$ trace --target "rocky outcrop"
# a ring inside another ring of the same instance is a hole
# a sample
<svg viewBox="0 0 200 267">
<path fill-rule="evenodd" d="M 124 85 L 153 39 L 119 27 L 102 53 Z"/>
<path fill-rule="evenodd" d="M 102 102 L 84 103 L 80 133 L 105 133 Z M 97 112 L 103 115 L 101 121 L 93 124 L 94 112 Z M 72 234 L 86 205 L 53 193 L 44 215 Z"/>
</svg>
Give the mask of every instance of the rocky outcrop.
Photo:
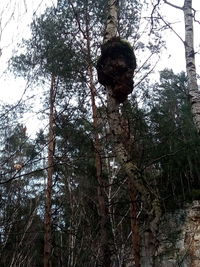
<svg viewBox="0 0 200 267">
<path fill-rule="evenodd" d="M 163 217 L 160 227 L 159 232 L 159 248 L 157 252 L 156 259 L 156 267 L 173 267 L 177 266 L 186 267 L 200 267 L 200 201 L 195 201 L 184 208 L 178 210 L 173 213 L 167 214 Z"/>
<path fill-rule="evenodd" d="M 185 248 L 187 251 L 188 257 L 190 260 L 190 267 L 199 267 L 200 265 L 200 201 L 194 201 L 190 209 L 188 209 L 188 215 L 186 219 L 185 228 L 185 235 L 184 244 Z"/>
</svg>

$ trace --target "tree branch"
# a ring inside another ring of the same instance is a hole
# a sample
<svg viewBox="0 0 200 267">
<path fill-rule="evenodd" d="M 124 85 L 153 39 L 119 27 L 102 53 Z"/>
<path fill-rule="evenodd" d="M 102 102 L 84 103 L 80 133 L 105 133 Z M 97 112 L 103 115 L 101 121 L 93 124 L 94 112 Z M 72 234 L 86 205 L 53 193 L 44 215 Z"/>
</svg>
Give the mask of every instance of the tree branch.
<svg viewBox="0 0 200 267">
<path fill-rule="evenodd" d="M 169 23 L 164 20 L 162 16 L 158 13 L 159 17 L 169 29 L 171 29 L 174 33 L 182 42 L 184 45 L 185 42 L 182 38 L 172 27 Z"/>
<path fill-rule="evenodd" d="M 157 0 L 157 3 L 153 6 L 153 10 L 152 10 L 151 14 L 150 18 L 151 16 L 151 32 L 153 29 L 153 15 L 158 5 L 159 5 L 161 0 Z"/>
<path fill-rule="evenodd" d="M 166 4 L 177 9 L 183 10 L 183 7 L 178 6 L 167 1 L 168 0 L 163 0 L 165 4 Z"/>
</svg>

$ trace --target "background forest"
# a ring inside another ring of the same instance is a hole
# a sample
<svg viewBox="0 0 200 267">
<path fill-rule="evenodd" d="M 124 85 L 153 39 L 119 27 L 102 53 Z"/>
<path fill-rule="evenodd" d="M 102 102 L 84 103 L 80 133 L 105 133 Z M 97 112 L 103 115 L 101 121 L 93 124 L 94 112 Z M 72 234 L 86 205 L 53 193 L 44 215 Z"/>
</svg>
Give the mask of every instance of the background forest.
<svg viewBox="0 0 200 267">
<path fill-rule="evenodd" d="M 108 1 L 102 0 L 58 0 L 56 5 L 48 8 L 40 15 L 32 17 L 30 38 L 22 40 L 18 49 L 9 61 L 9 70 L 16 78 L 21 77 L 27 81 L 28 96 L 12 105 L 1 103 L 0 111 L 0 267 L 19 267 L 53 266 L 68 267 L 121 266 L 137 266 L 138 247 L 142 242 L 142 237 L 156 217 L 156 210 L 149 206 L 149 202 L 159 201 L 160 216 L 174 211 L 195 200 L 200 200 L 200 139 L 193 120 L 187 75 L 185 72 L 175 73 L 169 66 L 159 72 L 159 79 L 154 79 L 154 69 L 160 57 L 160 52 L 165 46 L 161 32 L 172 27 L 166 23 L 160 14 L 161 1 L 155 1 L 149 18 L 142 15 L 150 5 L 147 1 L 128 0 L 119 2 L 119 35 L 133 46 L 137 61 L 137 66 L 134 77 L 134 91 L 120 107 L 120 112 L 125 120 L 125 129 L 121 137 L 132 160 L 137 168 L 137 178 L 148 193 L 142 194 L 133 185 L 119 159 L 115 150 L 116 144 L 109 126 L 106 89 L 98 83 L 96 68 L 97 61 L 100 55 L 108 12 Z M 37 112 L 40 125 L 36 134 L 32 134 L 23 121 L 24 115 Z M 38 95 L 41 101 L 34 102 L 34 95 Z M 128 265 L 134 255 L 135 265 Z M 127 138 L 132 141 L 126 143 Z"/>
</svg>

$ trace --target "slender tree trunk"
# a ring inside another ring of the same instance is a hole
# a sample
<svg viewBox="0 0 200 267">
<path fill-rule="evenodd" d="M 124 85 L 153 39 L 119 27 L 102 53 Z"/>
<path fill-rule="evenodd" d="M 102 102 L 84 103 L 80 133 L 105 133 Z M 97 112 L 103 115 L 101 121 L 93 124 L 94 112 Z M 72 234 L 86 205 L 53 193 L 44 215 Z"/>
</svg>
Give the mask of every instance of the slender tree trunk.
<svg viewBox="0 0 200 267">
<path fill-rule="evenodd" d="M 44 232 L 45 230 L 44 239 L 44 267 L 52 267 L 52 258 L 51 260 L 52 254 L 52 184 L 54 169 L 54 161 L 55 139 L 54 126 L 55 120 L 54 122 L 55 116 L 54 104 L 55 102 L 55 76 L 52 74 L 51 80 L 50 95 L 49 101 L 50 105 L 49 123 L 49 127 L 48 148 L 48 164 L 47 177 L 46 200 L 45 211 Z"/>
<path fill-rule="evenodd" d="M 199 134 L 200 132 L 200 91 L 198 90 L 197 77 L 195 60 L 194 41 L 193 22 L 194 16 L 194 12 L 192 9 L 192 0 L 185 0 L 183 8 L 185 23 L 185 48 L 186 68 L 188 80 L 189 96 L 190 96 L 191 108 L 193 116 L 194 123 Z M 199 221 L 194 217 L 195 211 L 193 211 L 189 217 L 191 221 L 189 225 L 194 228 L 188 230 L 185 241 L 186 245 L 189 244 L 188 249 L 188 253 L 191 261 L 190 264 L 191 267 L 196 267 L 200 265 L 199 256 L 199 243 L 197 242 L 198 238 L 195 238 L 195 234 L 198 235 L 198 229 Z M 198 208 L 194 208 L 194 210 L 198 210 Z"/>
<path fill-rule="evenodd" d="M 199 133 L 200 133 L 200 92 L 198 89 L 197 78 L 195 60 L 194 43 L 193 22 L 194 16 L 192 8 L 192 0 L 185 0 L 183 9 L 184 13 L 185 25 L 185 44 L 184 42 L 185 47 L 186 67 L 187 74 L 188 80 L 189 93 L 193 118 L 196 127 Z"/>
<path fill-rule="evenodd" d="M 140 242 L 141 240 L 139 230 L 139 225 L 137 215 L 138 211 L 137 210 L 136 198 L 137 194 L 136 189 L 135 191 L 134 186 L 132 183 L 130 179 L 129 180 L 129 187 L 130 201 L 131 199 L 130 205 L 130 209 L 131 225 L 132 237 L 133 253 L 134 257 L 135 267 L 140 267 Z"/>
<path fill-rule="evenodd" d="M 139 171 L 136 165 L 132 159 L 129 153 L 130 141 L 127 136 L 127 131 L 121 126 L 125 124 L 121 122 L 123 119 L 119 112 L 119 106 L 115 99 L 112 96 L 111 88 L 108 92 L 108 115 L 110 130 L 112 134 L 115 148 L 116 155 L 121 166 L 125 171 L 128 177 L 129 185 L 129 191 L 131 202 L 130 206 L 131 210 L 131 228 L 132 232 L 133 252 L 134 259 L 136 267 L 140 267 L 140 241 L 139 226 L 137 217 L 137 213 L 136 196 L 137 192 L 141 193 L 145 202 L 148 201 L 149 198 L 147 190 L 141 182 Z"/>
<path fill-rule="evenodd" d="M 131 210 L 132 214 L 131 217 L 132 219 L 131 224 L 133 239 L 133 250 L 135 265 L 137 267 L 141 266 L 140 245 L 139 225 L 137 221 L 136 193 L 140 193 L 145 210 L 149 215 L 147 224 L 147 228 L 144 235 L 144 243 L 148 243 L 150 246 L 142 250 L 146 252 L 145 253 L 144 257 L 149 256 L 150 258 L 148 267 L 154 266 L 154 258 L 157 246 L 157 240 L 156 236 L 158 229 L 161 213 L 160 204 L 156 195 L 151 193 L 151 192 L 143 183 L 141 179 L 140 173 L 134 160 L 132 157 L 129 149 L 132 143 L 132 139 L 130 133 L 128 133 L 126 125 L 124 128 L 124 119 L 119 111 L 119 104 L 117 100 L 113 97 L 112 86 L 106 86 L 107 94 L 107 104 L 108 118 L 110 130 L 113 138 L 116 155 L 121 166 L 124 170 L 128 177 L 129 183 L 129 188 L 131 200 Z M 109 13 L 106 28 L 104 39 L 104 43 L 117 36 L 118 20 L 118 7 L 119 1 L 115 0 L 109 0 L 108 3 L 109 9 Z"/>
<path fill-rule="evenodd" d="M 127 127 L 123 125 L 121 127 L 123 118 L 119 115 L 119 105 L 113 96 L 111 87 L 107 86 L 107 97 L 108 103 L 107 101 L 108 111 L 108 118 L 111 132 L 115 140 L 115 148 L 117 157 L 123 167 L 129 172 L 128 176 L 129 184 L 129 190 L 131 202 L 130 206 L 131 210 L 131 225 L 133 245 L 133 252 L 135 264 L 136 267 L 140 267 L 140 242 L 139 227 L 136 214 L 137 214 L 136 197 L 136 192 L 135 185 L 132 178 L 134 174 L 137 170 L 136 165 L 130 161 L 130 157 L 128 151 L 129 146 L 131 141 L 126 138 L 131 135 L 127 132 Z M 119 0 L 109 0 L 108 3 L 109 12 L 108 17 L 104 39 L 104 43 L 117 36 L 118 32 L 118 16 Z"/>
<path fill-rule="evenodd" d="M 102 170 L 101 151 L 101 147 L 98 135 L 98 120 L 97 109 L 95 101 L 96 90 L 94 86 L 92 70 L 92 66 L 90 65 L 88 69 L 90 80 L 91 97 L 92 103 L 93 118 L 94 134 L 94 139 L 95 157 L 96 175 L 98 183 L 97 193 L 99 206 L 99 213 L 101 217 L 100 225 L 101 231 L 101 237 L 100 244 L 101 242 L 102 262 L 102 266 L 108 267 L 111 266 L 111 258 L 109 246 L 108 221 L 108 211 L 106 207 L 106 195 L 104 191 L 105 189 L 104 182 L 102 176 Z"/>
<path fill-rule="evenodd" d="M 91 48 L 89 30 L 89 22 L 86 18 L 86 28 L 88 60 L 89 64 L 88 66 L 89 86 L 91 94 L 92 110 L 93 117 L 94 137 L 95 158 L 96 176 L 98 184 L 97 192 L 99 208 L 99 213 L 101 218 L 100 223 L 100 229 L 101 235 L 100 242 L 101 250 L 102 266 L 107 267 L 111 267 L 111 254 L 109 246 L 109 223 L 108 210 L 106 206 L 106 201 L 107 197 L 105 192 L 105 188 L 104 181 L 102 175 L 102 169 L 101 150 L 101 146 L 99 138 L 98 129 L 99 124 L 98 119 L 98 115 L 97 108 L 95 100 L 96 93 L 96 89 L 93 78 L 94 76 L 93 72 L 93 68 L 91 60 L 91 52 L 90 54 Z"/>
<path fill-rule="evenodd" d="M 104 37 L 104 43 L 105 43 L 109 40 L 118 35 L 118 16 L 119 4 L 119 0 L 108 0 L 108 17 L 106 25 L 106 29 Z"/>
</svg>

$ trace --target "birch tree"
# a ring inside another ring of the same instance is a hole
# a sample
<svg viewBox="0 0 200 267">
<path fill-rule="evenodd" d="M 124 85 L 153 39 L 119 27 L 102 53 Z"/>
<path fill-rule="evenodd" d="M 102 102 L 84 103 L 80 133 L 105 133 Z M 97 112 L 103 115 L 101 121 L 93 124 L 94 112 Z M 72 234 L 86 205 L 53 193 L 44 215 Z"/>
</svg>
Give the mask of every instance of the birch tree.
<svg viewBox="0 0 200 267">
<path fill-rule="evenodd" d="M 163 0 L 164 3 L 174 8 L 183 12 L 184 16 L 185 38 L 185 40 L 182 39 L 178 33 L 174 31 L 174 29 L 159 16 L 164 22 L 166 26 L 170 28 L 176 35 L 180 39 L 184 46 L 185 51 L 186 69 L 188 81 L 188 92 L 190 100 L 194 123 L 198 132 L 200 132 L 200 92 L 198 88 L 197 77 L 195 58 L 196 53 L 194 49 L 194 29 L 193 25 L 195 17 L 195 11 L 192 6 L 192 0 L 185 0 L 183 6 L 179 6 L 169 1 L 165 0 Z M 159 3 L 162 1 L 157 1 Z"/>
<path fill-rule="evenodd" d="M 104 78 L 112 80 L 112 84 L 104 80 L 101 76 L 102 72 L 98 72 L 99 80 L 103 85 L 106 85 L 107 95 L 107 104 L 108 118 L 111 134 L 112 132 L 113 144 L 116 155 L 121 167 L 125 172 L 129 181 L 129 189 L 131 194 L 132 212 L 136 214 L 135 205 L 135 194 L 138 193 L 141 195 L 142 201 L 145 207 L 145 211 L 149 214 L 148 221 L 148 226 L 145 231 L 144 235 L 144 239 L 142 242 L 145 247 L 143 250 L 143 260 L 141 260 L 141 247 L 139 233 L 135 215 L 132 224 L 133 243 L 134 251 L 133 250 L 135 266 L 154 266 L 154 259 L 156 248 L 156 235 L 161 214 L 161 211 L 158 196 L 151 194 L 147 187 L 143 184 L 140 174 L 140 172 L 134 159 L 131 154 L 130 149 L 133 145 L 134 138 L 130 133 L 127 119 L 122 116 L 120 102 L 123 102 L 127 98 L 119 93 L 117 97 L 114 89 L 116 85 L 116 75 L 117 69 L 108 63 L 103 64 L 102 59 L 100 59 L 99 64 L 104 66 L 99 66 L 100 71 L 102 67 L 103 76 L 106 71 L 105 65 L 109 69 Z M 108 3 L 108 16 L 104 38 L 104 43 L 102 47 L 102 57 L 105 52 L 104 48 L 107 45 L 111 47 L 116 45 L 113 43 L 117 40 L 122 41 L 118 38 L 118 17 L 119 1 L 115 0 L 110 0 Z M 135 64 L 133 63 L 130 68 L 128 67 L 126 78 L 122 85 L 122 80 L 118 81 L 125 91 L 127 89 L 127 94 L 131 92 L 126 87 L 127 80 L 132 78 L 133 73 L 131 68 L 135 69 Z M 123 61 L 121 57 L 116 64 L 116 68 L 123 68 L 125 63 Z M 111 62 L 117 60 L 113 55 Z M 113 78 L 110 72 L 111 67 L 113 71 Z M 112 56 L 107 53 L 109 58 Z M 126 50 L 129 50 L 128 46 Z M 123 90 L 121 94 L 124 94 Z M 114 50 L 117 49 L 115 46 Z"/>
<path fill-rule="evenodd" d="M 198 90 L 197 77 L 195 60 L 194 41 L 194 34 L 193 25 L 194 15 L 194 11 L 192 8 L 192 0 L 185 0 L 183 8 L 185 24 L 185 40 L 184 44 L 185 48 L 186 68 L 188 80 L 188 83 L 189 93 L 193 118 L 195 124 L 198 132 L 200 132 L 200 91 Z"/>
</svg>

